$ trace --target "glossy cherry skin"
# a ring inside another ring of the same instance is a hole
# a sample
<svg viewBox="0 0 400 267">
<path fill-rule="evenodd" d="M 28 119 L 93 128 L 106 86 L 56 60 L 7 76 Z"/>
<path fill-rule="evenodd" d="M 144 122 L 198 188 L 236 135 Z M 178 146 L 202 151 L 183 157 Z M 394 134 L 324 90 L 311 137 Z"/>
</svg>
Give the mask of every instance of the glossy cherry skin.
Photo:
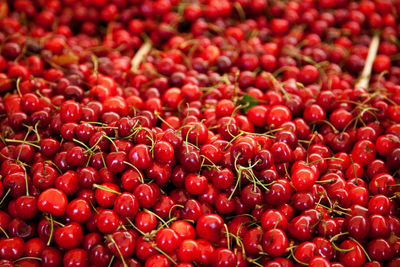
<svg viewBox="0 0 400 267">
<path fill-rule="evenodd" d="M 60 190 L 52 188 L 50 188 L 41 193 L 38 199 L 38 209 L 43 212 L 47 212 L 51 214 L 56 217 L 61 216 L 65 213 L 67 205 L 67 198 L 65 194 L 65 193 Z"/>
<path fill-rule="evenodd" d="M 20 196 L 16 201 L 16 210 L 18 214 L 21 219 L 30 219 L 34 218 L 37 214 L 38 213 L 37 204 L 37 198 L 33 196 Z"/>
<path fill-rule="evenodd" d="M 256 227 L 256 228 L 251 229 L 246 232 L 243 238 L 243 244 L 247 254 L 254 255 L 258 255 L 258 254 L 261 250 L 261 240 L 263 232 L 261 228 L 260 227 Z"/>
<path fill-rule="evenodd" d="M 177 255 L 178 259 L 184 262 L 189 262 L 193 261 L 197 259 L 199 250 L 197 242 L 193 240 L 189 239 L 188 239 L 181 242 L 177 250 Z"/>
<path fill-rule="evenodd" d="M 106 244 L 109 249 L 110 249 L 114 256 L 120 258 L 121 256 L 125 258 L 130 258 L 135 250 L 135 236 L 131 233 L 128 231 L 123 231 L 119 230 L 114 232 L 108 236 L 106 237 L 107 241 Z"/>
<path fill-rule="evenodd" d="M 81 198 L 77 198 L 68 203 L 66 210 L 66 215 L 72 220 L 79 223 L 85 222 L 90 219 L 92 213 L 91 210 L 90 204 L 85 200 Z"/>
<path fill-rule="evenodd" d="M 342 263 L 347 266 L 360 266 L 360 267 L 364 264 L 366 259 L 365 255 L 359 245 L 355 242 L 351 240 L 346 240 L 341 243 L 339 247 L 342 249 L 348 249 L 355 248 L 348 252 L 342 253 L 341 253 L 339 257 L 341 263 Z"/>
<path fill-rule="evenodd" d="M 213 253 L 211 257 L 212 257 L 212 266 L 221 267 L 231 267 L 236 266 L 237 262 L 237 258 L 235 254 L 230 250 L 225 248 L 217 248 Z"/>
<path fill-rule="evenodd" d="M 56 267 L 61 265 L 62 263 L 62 254 L 60 250 L 56 248 L 52 247 L 47 247 L 45 248 L 44 248 L 41 254 L 42 262 L 42 266 L 47 267 Z"/>
<path fill-rule="evenodd" d="M 389 242 L 384 239 L 380 238 L 379 238 L 369 242 L 366 249 L 371 258 L 380 262 L 382 262 L 393 258 L 395 252 L 392 246 Z"/>
<path fill-rule="evenodd" d="M 155 215 L 147 212 L 142 212 L 144 211 L 140 212 L 139 212 L 135 218 L 135 224 L 138 229 L 145 233 L 149 232 L 155 229 L 157 225 L 157 219 Z"/>
<path fill-rule="evenodd" d="M 288 240 L 285 233 L 280 229 L 268 229 L 263 235 L 262 242 L 262 246 L 265 252 L 266 252 L 270 255 L 277 257 L 282 256 L 286 251 L 289 245 Z"/>
<path fill-rule="evenodd" d="M 161 254 L 157 254 L 148 258 L 145 263 L 144 267 L 158 266 L 161 267 L 168 267 L 172 266 L 172 264 L 168 259 L 167 257 Z"/>
<path fill-rule="evenodd" d="M 152 159 L 149 149 L 146 145 L 142 144 L 139 144 L 134 147 L 130 150 L 129 155 L 128 155 L 130 163 L 131 163 L 139 169 L 146 169 L 150 167 L 153 160 Z"/>
<path fill-rule="evenodd" d="M 221 230 L 222 232 L 224 222 L 220 216 L 215 214 L 205 214 L 200 217 L 197 222 L 196 227 L 196 231 L 197 235 L 211 242 L 215 242 L 219 240 L 221 235 Z"/>
<path fill-rule="evenodd" d="M 4 238 L 0 239 L 0 255 L 2 259 L 6 259 L 12 261 L 13 261 L 19 258 L 23 255 L 24 251 L 24 242 L 22 238 L 18 237 L 14 237 L 10 238 Z"/>
<path fill-rule="evenodd" d="M 58 228 L 55 232 L 55 239 L 58 246 L 64 249 L 70 249 L 78 247 L 78 246 L 83 240 L 83 232 L 81 226 L 78 224 L 73 222 L 63 227 Z"/>
<path fill-rule="evenodd" d="M 135 195 L 125 192 L 121 194 L 115 199 L 114 206 L 114 211 L 119 215 L 122 217 L 133 217 L 137 214 L 139 207 L 139 203 Z"/>
<path fill-rule="evenodd" d="M 173 229 L 169 228 L 163 228 L 157 233 L 156 238 L 155 240 L 158 247 L 164 251 L 168 253 L 175 251 L 178 247 L 180 242 L 180 238 L 179 236 Z"/>
<path fill-rule="evenodd" d="M 112 254 L 109 249 L 105 247 L 106 246 L 100 244 L 96 244 L 89 252 L 89 262 L 94 265 L 99 266 L 107 266 L 109 263 L 112 257 Z"/>
<path fill-rule="evenodd" d="M 63 257 L 63 266 L 69 267 L 78 266 L 86 267 L 89 266 L 89 257 L 88 252 L 84 250 L 79 248 L 75 248 L 66 252 Z"/>
<path fill-rule="evenodd" d="M 118 227 L 120 223 L 120 220 L 117 214 L 112 210 L 105 209 L 101 211 L 100 211 L 98 215 L 97 216 L 96 224 L 99 231 L 105 234 L 108 234 L 114 232 Z"/>
</svg>

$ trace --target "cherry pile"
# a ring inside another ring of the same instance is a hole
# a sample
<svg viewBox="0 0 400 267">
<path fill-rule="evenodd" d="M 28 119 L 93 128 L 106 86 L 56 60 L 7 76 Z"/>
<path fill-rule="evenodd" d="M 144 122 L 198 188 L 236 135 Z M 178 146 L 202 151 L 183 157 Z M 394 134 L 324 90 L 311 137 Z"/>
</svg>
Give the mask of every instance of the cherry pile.
<svg viewBox="0 0 400 267">
<path fill-rule="evenodd" d="M 43 267 L 210 266 L 220 267 L 251 266 L 276 267 L 308 266 L 315 267 L 400 267 L 400 39 L 400 1 L 384 0 L 267 0 L 8 0 L 0 3 L 0 266 Z M 360 87 L 358 82 L 363 69 L 368 65 L 369 45 L 378 36 L 379 47 L 369 76 L 360 78 L 369 86 Z"/>
</svg>

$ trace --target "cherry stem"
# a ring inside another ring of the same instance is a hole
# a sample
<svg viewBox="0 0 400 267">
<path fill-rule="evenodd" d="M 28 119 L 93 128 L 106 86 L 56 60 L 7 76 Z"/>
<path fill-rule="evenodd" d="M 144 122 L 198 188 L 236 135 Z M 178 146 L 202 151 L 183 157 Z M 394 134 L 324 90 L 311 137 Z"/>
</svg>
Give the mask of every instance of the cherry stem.
<svg viewBox="0 0 400 267">
<path fill-rule="evenodd" d="M 21 77 L 18 77 L 16 81 L 16 86 L 17 92 L 20 97 L 22 97 L 22 95 L 20 89 L 20 85 Z"/>
<path fill-rule="evenodd" d="M 265 266 L 257 262 L 257 260 L 263 258 L 261 257 L 260 257 L 256 259 L 247 258 L 247 261 L 250 263 L 260 267 L 261 267 Z"/>
<path fill-rule="evenodd" d="M 114 147 L 116 151 L 117 152 L 118 152 L 118 148 L 113 140 L 114 139 L 112 139 L 108 136 L 107 135 L 103 135 L 104 137 L 105 138 L 109 140 L 112 144 Z"/>
<path fill-rule="evenodd" d="M 142 235 L 143 235 L 143 236 L 147 234 L 145 233 L 135 226 L 131 220 L 127 217 L 125 217 L 125 218 L 133 228 L 137 231 Z"/>
<path fill-rule="evenodd" d="M 240 183 L 241 177 L 241 172 L 242 171 L 238 170 L 237 165 L 237 161 L 240 156 L 240 152 L 235 158 L 234 165 L 235 168 L 238 173 L 238 175 L 236 183 L 234 188 L 232 192 L 228 198 L 229 202 L 230 201 L 237 189 Z"/>
<path fill-rule="evenodd" d="M 138 173 L 140 177 L 139 181 L 142 183 L 144 183 L 144 178 L 140 170 L 135 166 L 129 162 L 125 161 L 122 162 L 136 170 Z"/>
<path fill-rule="evenodd" d="M 6 237 L 8 240 L 9 236 L 5 230 L 0 226 L 0 231 L 3 232 L 3 233 Z"/>
<path fill-rule="evenodd" d="M 4 195 L 0 202 L 0 206 L 1 206 L 6 198 L 10 193 L 11 192 L 11 188 L 9 188 Z"/>
<path fill-rule="evenodd" d="M 354 175 L 355 175 L 355 182 L 357 186 L 358 184 L 358 179 L 355 167 L 354 162 L 352 158 L 352 156 L 350 153 L 349 158 L 351 162 L 352 167 Z"/>
<path fill-rule="evenodd" d="M 66 226 L 65 225 L 53 219 L 52 217 L 50 218 L 46 216 L 44 217 L 48 220 L 50 220 L 62 227 Z M 52 215 L 50 214 L 49 214 L 50 216 Z"/>
<path fill-rule="evenodd" d="M 184 206 L 179 204 L 174 204 L 170 209 L 169 212 L 168 217 L 171 221 L 171 216 L 172 214 L 172 212 L 175 207 L 184 208 Z M 173 219 L 174 219 L 176 218 L 172 218 Z"/>
<path fill-rule="evenodd" d="M 313 124 L 321 122 L 326 124 L 331 127 L 335 134 L 338 134 L 339 132 L 334 125 L 330 122 L 326 120 L 319 120 L 312 122 Z"/>
<path fill-rule="evenodd" d="M 352 237 L 349 237 L 349 239 L 356 243 L 362 250 L 366 256 L 369 262 L 370 262 L 372 261 L 369 255 L 365 249 L 357 240 Z"/>
<path fill-rule="evenodd" d="M 108 187 L 96 184 L 93 184 L 93 187 L 97 189 L 103 190 L 108 192 L 115 193 L 115 194 L 119 195 L 122 193 L 120 192 L 119 192 L 110 188 L 108 188 Z"/>
<path fill-rule="evenodd" d="M 324 158 L 318 159 L 314 161 L 308 163 L 306 164 L 311 165 L 318 162 L 325 160 L 335 160 L 344 161 L 343 159 L 334 157 L 326 157 L 328 158 Z"/>
<path fill-rule="evenodd" d="M 195 125 L 192 126 L 188 125 L 183 126 L 185 127 L 189 127 L 189 130 L 187 131 L 185 139 L 186 143 L 186 149 L 187 153 L 191 152 L 189 150 L 188 143 L 189 143 L 188 141 L 190 132 L 197 126 Z"/>
<path fill-rule="evenodd" d="M 8 138 L 4 139 L 6 142 L 19 143 L 30 145 L 34 147 L 39 149 L 41 148 L 40 146 L 33 143 L 29 141 L 23 140 L 7 139 Z"/>
<path fill-rule="evenodd" d="M 294 254 L 293 249 L 290 250 L 291 255 L 296 262 L 302 265 L 303 265 L 307 266 L 308 264 L 301 261 L 296 258 Z"/>
<path fill-rule="evenodd" d="M 88 200 L 90 201 L 88 201 L 91 207 L 97 215 L 98 214 L 99 214 L 98 210 L 96 208 L 93 204 L 92 201 Z"/>
<path fill-rule="evenodd" d="M 321 180 L 314 181 L 316 182 L 314 183 L 323 184 L 330 183 L 336 181 L 336 179 L 334 178 L 326 180 L 321 181 Z"/>
<path fill-rule="evenodd" d="M 44 162 L 52 165 L 52 166 L 56 168 L 59 173 L 62 174 L 63 173 L 55 163 L 49 160 L 48 160 Z"/>
<path fill-rule="evenodd" d="M 86 151 L 83 153 L 89 153 L 91 154 L 92 152 L 90 148 L 84 143 L 81 141 L 74 138 L 72 140 L 77 143 L 81 145 L 85 148 L 86 148 Z"/>
<path fill-rule="evenodd" d="M 178 219 L 176 217 L 172 217 L 174 218 L 171 218 L 167 221 L 165 223 L 168 227 L 168 224 Z M 157 232 L 163 228 L 163 225 L 160 225 L 158 229 L 155 231 Z"/>
<path fill-rule="evenodd" d="M 342 232 L 344 233 L 340 233 L 332 237 L 331 236 L 330 242 L 336 241 L 339 237 L 349 234 L 349 232 Z"/>
<path fill-rule="evenodd" d="M 112 236 L 110 235 L 108 235 L 108 237 L 114 245 L 118 253 L 119 254 L 124 267 L 128 267 L 128 266 L 125 261 L 123 256 L 116 242 Z"/>
<path fill-rule="evenodd" d="M 109 263 L 107 267 L 111 267 L 113 262 L 115 258 L 114 254 L 111 258 Z"/>
<path fill-rule="evenodd" d="M 154 215 L 154 216 L 162 222 L 162 224 L 166 226 L 167 227 L 169 227 L 167 223 L 157 214 L 147 209 L 143 209 L 144 211 Z"/>
<path fill-rule="evenodd" d="M 223 150 L 225 151 L 233 142 L 234 141 L 239 137 L 245 134 L 243 133 L 239 133 L 239 134 L 233 137 L 226 145 Z M 229 132 L 229 129 L 228 130 Z"/>
<path fill-rule="evenodd" d="M 42 261 L 42 258 L 34 257 L 22 257 L 14 261 L 14 263 L 22 260 L 29 259 L 35 260 Z"/>
<path fill-rule="evenodd" d="M 165 120 L 164 120 L 158 111 L 154 111 L 154 115 L 161 121 L 166 124 L 169 128 L 174 129 L 174 127 Z"/>
<path fill-rule="evenodd" d="M 226 234 L 227 244 L 229 251 L 231 248 L 229 247 L 231 247 L 229 235 L 230 235 L 230 233 L 227 225 L 224 223 L 224 227 L 226 231 Z"/>
<path fill-rule="evenodd" d="M 177 262 L 172 259 L 168 254 L 156 246 L 156 244 L 153 244 L 153 248 L 169 259 L 174 265 L 177 265 Z"/>
<path fill-rule="evenodd" d="M 24 170 L 25 185 L 26 189 L 26 196 L 29 196 L 29 192 L 28 177 L 27 172 L 25 167 L 23 165 L 22 167 Z"/>
<path fill-rule="evenodd" d="M 50 233 L 49 238 L 47 244 L 47 246 L 50 246 L 53 234 L 54 229 L 54 225 L 52 224 L 54 224 L 53 219 L 51 213 L 50 216 Z"/>
</svg>

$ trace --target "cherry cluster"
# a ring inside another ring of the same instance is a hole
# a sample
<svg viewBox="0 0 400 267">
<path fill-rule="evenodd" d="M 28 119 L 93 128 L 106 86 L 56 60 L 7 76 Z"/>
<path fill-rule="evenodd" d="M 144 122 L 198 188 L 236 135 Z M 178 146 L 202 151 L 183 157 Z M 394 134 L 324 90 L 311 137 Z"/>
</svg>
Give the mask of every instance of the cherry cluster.
<svg viewBox="0 0 400 267">
<path fill-rule="evenodd" d="M 223 267 L 247 266 L 280 267 L 308 266 L 313 267 L 400 267 L 400 41 L 400 1 L 384 0 L 231 0 L 10 0 L 0 3 L 0 266 L 42 267 L 134 267 L 204 266 Z"/>
</svg>

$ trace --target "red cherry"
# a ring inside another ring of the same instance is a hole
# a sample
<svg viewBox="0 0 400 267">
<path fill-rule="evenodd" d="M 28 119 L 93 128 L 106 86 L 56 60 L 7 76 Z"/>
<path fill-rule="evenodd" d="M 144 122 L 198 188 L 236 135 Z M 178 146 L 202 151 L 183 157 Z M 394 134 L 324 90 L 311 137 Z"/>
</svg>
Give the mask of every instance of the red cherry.
<svg viewBox="0 0 400 267">
<path fill-rule="evenodd" d="M 277 257 L 282 256 L 286 251 L 289 245 L 288 240 L 285 233 L 280 229 L 268 229 L 263 235 L 262 242 L 262 246 L 265 252 L 266 252 L 270 255 Z"/>
<path fill-rule="evenodd" d="M 58 228 L 55 232 L 55 238 L 57 245 L 61 248 L 66 249 L 70 249 L 77 248 L 79 244 L 83 241 L 83 232 L 81 226 L 78 224 L 73 222 L 63 227 Z"/>
<path fill-rule="evenodd" d="M 52 188 L 50 188 L 41 193 L 38 199 L 38 209 L 43 212 L 47 212 L 51 214 L 56 217 L 61 216 L 65 213 L 68 201 L 66 195 L 60 190 Z"/>
</svg>

